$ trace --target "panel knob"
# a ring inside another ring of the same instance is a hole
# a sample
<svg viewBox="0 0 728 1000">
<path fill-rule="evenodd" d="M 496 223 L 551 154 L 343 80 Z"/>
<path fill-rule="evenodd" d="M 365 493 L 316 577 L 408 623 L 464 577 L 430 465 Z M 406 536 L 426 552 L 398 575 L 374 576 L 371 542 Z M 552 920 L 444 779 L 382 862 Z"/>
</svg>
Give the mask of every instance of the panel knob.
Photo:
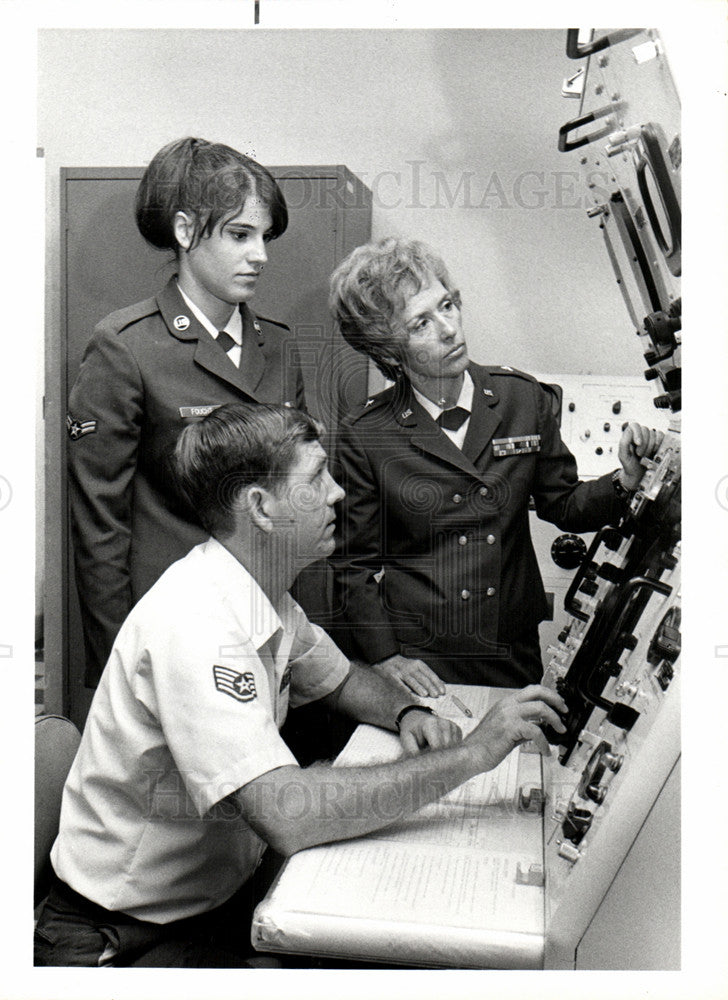
<svg viewBox="0 0 728 1000">
<path fill-rule="evenodd" d="M 587 547 L 583 538 L 574 534 L 562 534 L 555 539 L 551 547 L 551 557 L 556 565 L 564 569 L 574 569 L 581 564 L 587 552 Z"/>
</svg>

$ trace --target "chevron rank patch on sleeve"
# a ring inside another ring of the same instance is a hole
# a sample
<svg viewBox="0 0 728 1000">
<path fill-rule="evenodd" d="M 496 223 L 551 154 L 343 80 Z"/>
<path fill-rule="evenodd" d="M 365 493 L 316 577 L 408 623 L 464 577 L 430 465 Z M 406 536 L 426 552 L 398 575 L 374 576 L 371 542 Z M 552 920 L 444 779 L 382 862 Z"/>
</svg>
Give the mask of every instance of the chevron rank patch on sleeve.
<svg viewBox="0 0 728 1000">
<path fill-rule="evenodd" d="M 83 436 L 97 431 L 97 420 L 77 421 L 69 415 L 67 415 L 66 424 L 69 437 L 72 440 L 77 440 Z"/>
<path fill-rule="evenodd" d="M 257 697 L 254 674 L 250 672 L 241 673 L 232 668 L 213 664 L 213 671 L 215 686 L 217 690 L 243 702 L 252 701 Z"/>
</svg>

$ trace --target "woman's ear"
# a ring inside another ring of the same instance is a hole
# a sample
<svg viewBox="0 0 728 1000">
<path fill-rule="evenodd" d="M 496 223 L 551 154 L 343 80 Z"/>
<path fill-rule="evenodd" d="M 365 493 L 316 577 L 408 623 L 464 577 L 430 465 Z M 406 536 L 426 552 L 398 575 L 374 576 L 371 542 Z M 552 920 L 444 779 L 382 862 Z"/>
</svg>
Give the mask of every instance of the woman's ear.
<svg viewBox="0 0 728 1000">
<path fill-rule="evenodd" d="M 184 251 L 187 251 L 191 248 L 194 241 L 196 226 L 194 216 L 182 211 L 175 212 L 173 223 L 173 230 L 175 238 L 179 248 Z"/>
<path fill-rule="evenodd" d="M 400 359 L 391 354 L 387 354 L 382 356 L 382 360 L 389 366 L 394 370 L 402 370 L 402 364 Z"/>
</svg>

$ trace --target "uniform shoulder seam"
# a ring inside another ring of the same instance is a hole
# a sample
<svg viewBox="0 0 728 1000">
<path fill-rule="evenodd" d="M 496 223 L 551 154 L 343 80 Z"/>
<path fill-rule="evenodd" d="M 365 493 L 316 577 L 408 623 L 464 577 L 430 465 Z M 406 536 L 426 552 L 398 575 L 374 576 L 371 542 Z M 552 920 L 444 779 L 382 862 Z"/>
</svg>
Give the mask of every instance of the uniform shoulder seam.
<svg viewBox="0 0 728 1000">
<path fill-rule="evenodd" d="M 363 417 L 391 401 L 392 394 L 394 387 L 391 386 L 368 398 L 347 414 L 344 421 L 351 425 L 357 422 Z"/>
<path fill-rule="evenodd" d="M 158 302 L 154 296 L 142 301 L 115 311 L 104 318 L 97 326 L 98 330 L 110 331 L 118 333 L 142 319 L 159 312 Z"/>
<path fill-rule="evenodd" d="M 274 326 L 278 327 L 286 331 L 290 332 L 290 327 L 285 323 L 260 315 L 259 316 L 256 312 L 255 317 L 258 322 L 262 322 Z"/>
<path fill-rule="evenodd" d="M 538 381 L 534 376 L 527 372 L 505 365 L 499 366 L 491 366 L 487 367 L 488 373 L 492 375 L 507 376 L 512 376 L 521 378 L 530 382 L 536 382 Z"/>
</svg>

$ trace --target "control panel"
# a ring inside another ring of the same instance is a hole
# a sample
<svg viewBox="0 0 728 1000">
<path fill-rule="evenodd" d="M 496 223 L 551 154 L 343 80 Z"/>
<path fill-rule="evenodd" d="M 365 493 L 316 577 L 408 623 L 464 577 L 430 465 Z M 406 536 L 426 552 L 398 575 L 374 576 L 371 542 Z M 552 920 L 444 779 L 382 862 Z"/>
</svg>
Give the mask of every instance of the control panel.
<svg viewBox="0 0 728 1000">
<path fill-rule="evenodd" d="M 545 827 L 547 898 L 553 938 L 570 925 L 590 894 L 578 882 L 605 890 L 624 858 L 625 838 L 636 836 L 679 758 L 679 687 L 681 641 L 680 418 L 674 415 L 657 454 L 648 462 L 639 488 L 619 525 L 602 529 L 594 537 L 574 576 L 566 596 L 567 617 L 552 649 L 543 682 L 559 691 L 569 707 L 564 735 L 547 728 L 546 735 L 557 747 L 558 759 L 549 773 Z"/>
<path fill-rule="evenodd" d="M 564 599 L 565 617 L 547 652 L 544 683 L 558 690 L 568 705 L 565 734 L 545 730 L 558 755 L 547 771 L 544 837 L 547 968 L 678 968 L 680 931 L 679 802 L 681 643 L 681 169 L 680 104 L 660 34 L 652 29 L 567 30 L 566 55 L 579 63 L 565 78 L 562 96 L 580 98 L 580 110 L 559 129 L 559 147 L 582 171 L 588 206 L 625 304 L 625 335 L 639 337 L 645 364 L 632 386 L 592 383 L 587 398 L 564 383 L 562 435 L 576 457 L 581 476 L 599 475 L 618 465 L 618 442 L 624 420 L 635 420 L 665 432 L 657 454 L 645 461 L 643 478 L 622 520 L 595 533 L 572 574 Z M 559 565 L 576 563 L 579 551 L 571 538 L 552 542 Z M 652 963 L 647 958 L 649 938 L 654 944 Z"/>
<path fill-rule="evenodd" d="M 669 413 L 655 406 L 656 389 L 642 376 L 606 376 L 563 374 L 536 374 L 540 382 L 559 385 L 562 390 L 561 419 L 561 437 L 576 459 L 580 478 L 585 479 L 595 478 L 618 467 L 618 443 L 624 427 L 632 421 L 663 430 L 668 427 Z"/>
<path fill-rule="evenodd" d="M 559 386 L 561 391 L 560 423 L 562 439 L 576 457 L 580 478 L 591 479 L 619 468 L 618 445 L 625 424 L 632 421 L 665 431 L 669 423 L 669 413 L 654 406 L 655 385 L 641 377 L 576 375 L 539 373 L 535 376 L 544 384 Z M 532 511 L 530 517 L 530 529 L 545 589 L 553 606 L 553 619 L 540 625 L 540 639 L 544 662 L 548 662 L 548 650 L 563 629 L 564 601 L 576 571 L 582 562 L 593 536 L 589 534 L 581 536 L 565 532 L 542 520 Z"/>
</svg>

